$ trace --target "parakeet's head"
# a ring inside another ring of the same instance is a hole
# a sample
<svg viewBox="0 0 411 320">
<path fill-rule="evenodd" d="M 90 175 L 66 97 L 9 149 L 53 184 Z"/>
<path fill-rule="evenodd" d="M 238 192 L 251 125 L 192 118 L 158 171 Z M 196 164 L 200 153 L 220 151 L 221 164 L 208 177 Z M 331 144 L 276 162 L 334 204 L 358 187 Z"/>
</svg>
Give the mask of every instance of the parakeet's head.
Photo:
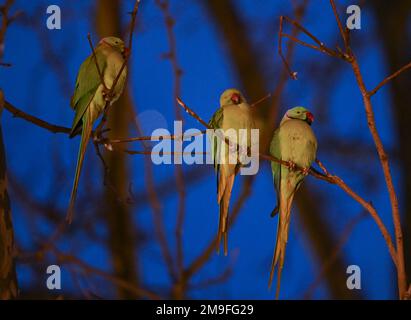
<svg viewBox="0 0 411 320">
<path fill-rule="evenodd" d="M 313 115 L 310 111 L 303 107 L 299 106 L 293 108 L 288 110 L 285 115 L 284 118 L 295 119 L 303 120 L 304 121 L 311 125 L 314 120 L 314 116 Z"/>
<path fill-rule="evenodd" d="M 221 107 L 227 105 L 238 105 L 246 101 L 244 97 L 239 90 L 232 88 L 233 89 L 228 89 L 223 92 L 220 97 L 220 105 Z"/>
<path fill-rule="evenodd" d="M 109 46 L 117 50 L 121 53 L 124 55 L 122 56 L 128 55 L 129 51 L 129 49 L 125 47 L 124 41 L 121 39 L 117 37 L 109 36 L 111 37 L 106 37 L 102 39 L 101 40 L 99 44 L 104 44 Z"/>
</svg>

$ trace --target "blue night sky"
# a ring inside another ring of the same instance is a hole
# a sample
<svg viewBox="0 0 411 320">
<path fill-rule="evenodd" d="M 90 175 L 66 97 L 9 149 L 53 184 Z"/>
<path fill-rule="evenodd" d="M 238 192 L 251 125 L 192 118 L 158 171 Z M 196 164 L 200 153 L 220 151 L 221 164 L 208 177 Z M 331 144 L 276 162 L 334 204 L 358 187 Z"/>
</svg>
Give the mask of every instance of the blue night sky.
<svg viewBox="0 0 411 320">
<path fill-rule="evenodd" d="M 349 64 L 297 45 L 292 68 L 298 72 L 298 81 L 288 81 L 282 98 L 280 115 L 291 106 L 304 105 L 317 115 L 313 127 L 319 142 L 318 156 L 328 168 L 367 200 L 371 200 L 391 232 L 393 232 L 390 206 L 380 166 L 367 125 L 361 97 Z M 86 33 L 91 32 L 94 43 L 98 41 L 91 18 L 95 5 L 94 1 L 52 1 L 62 9 L 62 30 L 46 29 L 46 8 L 50 3 L 41 0 L 29 1 L 17 0 L 13 8 L 23 8 L 29 19 L 14 22 L 7 32 L 4 61 L 12 63 L 12 68 L 0 68 L 0 84 L 8 101 L 17 107 L 49 122 L 69 127 L 74 117 L 69 102 L 78 68 L 90 52 Z M 19 198 L 13 180 L 23 187 L 32 199 L 51 204 L 63 216 L 68 204 L 79 139 L 70 139 L 64 134 L 54 134 L 12 116 L 6 110 L 1 116 L 11 185 L 10 192 L 17 246 L 26 252 L 34 251 L 37 243 L 48 239 L 53 229 L 46 219 Z M 267 285 L 278 220 L 268 218 L 276 200 L 268 163 L 262 161 L 252 191 L 230 233 L 230 253 L 228 257 L 215 255 L 193 280 L 200 281 L 218 275 L 231 264 L 234 272 L 225 283 L 189 292 L 192 298 L 272 299 L 274 294 L 268 291 Z M 219 96 L 225 88 L 240 86 L 222 36 L 200 1 L 172 0 L 170 9 L 174 18 L 178 60 L 183 70 L 181 97 L 207 122 L 217 108 Z M 173 98 L 173 75 L 170 62 L 161 57 L 169 48 L 162 14 L 153 1 L 142 0 L 133 46 L 129 76 L 129 90 L 145 135 L 160 126 L 172 130 L 175 117 Z M 342 251 L 343 261 L 348 265 L 359 265 L 362 272 L 362 295 L 369 299 L 395 298 L 396 283 L 393 265 L 381 233 L 372 219 L 367 216 L 357 224 Z M 185 261 L 190 262 L 200 253 L 217 231 L 218 213 L 213 167 L 207 164 L 206 174 L 187 187 L 184 239 Z M 247 24 L 249 36 L 261 55 L 270 88 L 274 88 L 282 67 L 277 51 L 278 18 L 280 14 L 292 15 L 290 1 L 240 0 L 235 2 Z M 321 263 L 314 255 L 295 205 L 293 212 L 282 283 L 281 297 L 300 300 L 318 273 Z M 154 236 L 151 210 L 148 203 L 140 203 L 133 208 L 134 222 L 144 233 L 147 240 L 139 251 L 139 265 L 144 284 L 150 288 L 166 288 L 170 281 Z M 350 220 L 362 213 L 362 207 L 335 186 L 308 176 L 304 184 L 315 191 L 321 202 L 323 217 L 337 240 Z M 358 57 L 367 86 L 372 89 L 387 73 L 371 10 L 367 7 L 362 10 L 362 29 L 354 32 L 354 49 Z M 110 271 L 109 255 L 103 242 L 93 239 L 82 230 L 77 230 L 56 244 L 61 250 L 72 253 L 94 266 Z M 336 45 L 338 30 L 328 1 L 311 0 L 303 21 L 303 25 L 331 47 Z M 377 123 L 387 150 L 392 153 L 396 148 L 388 90 L 384 88 L 373 99 Z M 91 145 L 88 150 L 79 189 L 79 201 L 87 201 L 87 191 L 92 190 L 97 197 L 103 189 L 102 166 Z M 175 247 L 174 232 L 178 201 L 177 192 L 169 192 L 161 198 L 169 242 Z M 131 171 L 130 182 L 136 195 L 145 190 L 143 155 L 128 156 Z M 348 158 L 329 141 L 346 142 L 350 145 L 360 144 L 371 151 L 355 161 L 352 156 Z M 34 285 L 36 275 L 29 264 L 18 263 L 18 276 L 22 292 Z M 159 184 L 174 178 L 174 165 L 154 166 L 155 181 Z M 63 290 L 80 296 L 68 269 L 63 266 Z M 133 1 L 122 1 L 123 22 L 128 23 Z M 394 180 L 401 200 L 401 177 L 393 157 Z M 316 290 L 313 298 L 323 299 L 330 296 L 323 282 Z M 184 112 L 184 128 L 204 128 Z M 231 204 L 238 198 L 244 178 L 236 178 Z M 112 288 L 96 281 L 105 298 L 113 296 Z M 316 68 L 320 65 L 337 65 L 337 75 L 329 75 L 326 68 Z M 106 235 L 105 226 L 96 225 L 98 236 L 103 239 Z M 44 51 L 52 52 L 56 66 L 52 68 Z M 319 112 L 316 104 L 323 97 L 327 105 Z M 130 149 L 142 150 L 142 146 L 136 143 Z M 81 214 L 91 217 L 92 211 L 84 210 Z M 43 46 L 44 39 L 48 39 L 48 49 Z M 327 83 L 326 92 L 322 90 L 322 83 Z M 186 172 L 193 166 L 182 165 Z M 350 2 L 340 1 L 341 7 Z M 137 135 L 133 126 L 130 134 Z"/>
</svg>

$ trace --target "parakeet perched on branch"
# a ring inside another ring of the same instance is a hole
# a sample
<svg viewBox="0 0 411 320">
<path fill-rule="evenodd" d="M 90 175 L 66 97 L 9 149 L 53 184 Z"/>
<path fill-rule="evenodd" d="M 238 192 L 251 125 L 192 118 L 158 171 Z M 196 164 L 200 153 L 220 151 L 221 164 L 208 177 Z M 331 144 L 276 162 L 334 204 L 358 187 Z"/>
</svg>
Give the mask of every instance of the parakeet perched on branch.
<svg viewBox="0 0 411 320">
<path fill-rule="evenodd" d="M 100 115 L 104 112 L 106 105 L 114 103 L 120 96 L 125 86 L 127 73 L 127 67 L 124 68 L 120 76 L 119 73 L 129 51 L 122 40 L 116 37 L 107 37 L 102 39 L 94 50 L 95 56 L 92 53 L 82 64 L 78 73 L 74 93 L 71 99 L 71 106 L 75 111 L 75 115 L 70 135 L 70 139 L 81 132 L 81 138 L 74 180 L 70 198 L 69 207 L 67 213 L 67 221 L 71 223 L 73 213 L 79 179 L 86 149 L 92 131 L 93 125 Z M 111 93 L 110 90 L 118 75 L 119 77 L 115 86 Z M 104 84 L 102 83 L 103 78 Z"/>
<path fill-rule="evenodd" d="M 229 204 L 235 177 L 241 165 L 242 160 L 238 153 L 232 152 L 230 157 L 230 148 L 221 135 L 219 140 L 215 136 L 211 142 L 211 148 L 215 169 L 217 173 L 217 199 L 219 206 L 219 221 L 217 247 L 217 251 L 219 254 L 222 237 L 224 240 L 224 254 L 227 255 L 228 251 L 228 224 Z M 250 138 L 251 129 L 255 127 L 251 113 L 250 107 L 239 90 L 235 89 L 227 89 L 222 94 L 220 98 L 220 107 L 214 114 L 209 124 L 213 129 L 220 129 L 224 131 L 224 136 L 228 138 L 233 142 L 237 141 L 240 147 L 249 148 L 251 144 L 251 136 Z M 246 145 L 242 146 L 240 135 L 240 129 L 244 129 L 247 138 Z M 234 161 L 228 159 L 233 155 Z"/>
<path fill-rule="evenodd" d="M 280 286 L 282 268 L 284 263 L 285 251 L 288 235 L 288 231 L 290 220 L 290 214 L 293 198 L 296 192 L 307 174 L 312 163 L 316 159 L 317 143 L 316 138 L 311 128 L 311 125 L 314 119 L 313 114 L 303 107 L 294 107 L 286 112 L 282 120 L 278 129 L 274 133 L 270 146 L 270 154 L 278 159 L 289 162 L 291 168 L 275 162 L 271 162 L 274 183 L 277 195 L 277 205 L 272 214 L 273 217 L 279 211 L 279 217 L 277 231 L 277 237 L 270 275 L 269 286 L 271 286 L 275 267 L 278 263 L 276 298 L 278 299 Z M 294 168 L 297 166 L 304 169 L 303 172 Z"/>
</svg>

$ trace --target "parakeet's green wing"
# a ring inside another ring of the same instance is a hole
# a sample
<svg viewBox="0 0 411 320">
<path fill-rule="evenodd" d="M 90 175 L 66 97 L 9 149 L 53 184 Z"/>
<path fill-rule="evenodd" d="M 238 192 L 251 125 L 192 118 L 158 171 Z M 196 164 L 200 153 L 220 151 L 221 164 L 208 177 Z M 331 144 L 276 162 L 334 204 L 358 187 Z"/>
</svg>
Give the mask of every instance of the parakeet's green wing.
<svg viewBox="0 0 411 320">
<path fill-rule="evenodd" d="M 79 126 L 81 126 L 81 120 L 87 108 L 94 96 L 98 87 L 101 83 L 101 81 L 93 55 L 90 55 L 81 65 L 77 76 L 75 90 L 71 100 L 71 106 L 76 112 L 73 122 L 71 135 L 75 134 Z M 96 50 L 95 54 L 98 65 L 101 72 L 103 75 L 107 65 L 107 60 L 103 54 L 97 51 Z"/>
<path fill-rule="evenodd" d="M 209 122 L 209 126 L 213 128 L 213 129 L 217 129 L 221 128 L 223 121 L 223 109 L 219 108 L 214 114 Z M 215 137 L 213 137 L 213 141 L 211 142 L 211 146 L 212 158 L 214 162 L 214 167 L 217 171 L 218 169 L 218 164 L 216 160 L 217 153 L 218 147 L 218 139 Z"/>
<path fill-rule="evenodd" d="M 272 212 L 271 216 L 275 216 L 278 212 L 279 206 L 280 186 L 281 176 L 281 164 L 275 162 L 271 162 L 271 166 L 273 175 L 274 183 L 276 191 L 277 198 L 277 202 L 276 206 Z M 280 148 L 279 133 L 279 129 L 277 129 L 274 133 L 273 138 L 270 145 L 270 154 L 277 158 L 281 160 L 282 158 Z"/>
</svg>

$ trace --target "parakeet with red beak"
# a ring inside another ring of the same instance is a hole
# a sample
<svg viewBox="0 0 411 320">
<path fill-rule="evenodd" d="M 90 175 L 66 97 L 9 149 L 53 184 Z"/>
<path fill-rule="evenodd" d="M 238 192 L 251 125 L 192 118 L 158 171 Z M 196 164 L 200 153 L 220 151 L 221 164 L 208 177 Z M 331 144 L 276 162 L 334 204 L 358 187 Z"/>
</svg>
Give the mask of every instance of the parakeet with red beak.
<svg viewBox="0 0 411 320">
<path fill-rule="evenodd" d="M 280 287 L 281 275 L 284 262 L 285 250 L 287 242 L 290 219 L 290 215 L 293 198 L 296 192 L 307 174 L 312 163 L 316 159 L 317 143 L 316 138 L 311 128 L 311 125 L 314 119 L 313 114 L 303 107 L 298 106 L 288 110 L 283 117 L 279 127 L 274 134 L 270 146 L 270 154 L 278 159 L 289 162 L 291 168 L 275 162 L 271 162 L 274 183 L 277 195 L 277 207 L 272 211 L 272 216 L 279 212 L 277 232 L 277 237 L 270 275 L 269 286 L 271 286 L 275 267 L 278 263 L 276 298 L 278 299 Z M 295 169 L 296 164 L 299 167 L 304 168 L 303 172 Z"/>
<path fill-rule="evenodd" d="M 214 129 L 220 129 L 224 131 L 224 136 L 232 141 L 237 141 L 240 146 L 247 150 L 251 145 L 251 129 L 255 127 L 250 108 L 244 97 L 238 89 L 227 89 L 222 94 L 220 98 L 220 107 L 215 113 L 208 124 Z M 224 254 L 228 255 L 228 226 L 229 204 L 235 177 L 242 163 L 242 158 L 235 152 L 234 161 L 230 161 L 229 148 L 224 139 L 218 139 L 214 138 L 211 142 L 211 147 L 214 164 L 215 169 L 217 173 L 217 201 L 219 205 L 219 223 L 217 241 L 217 252 L 219 253 L 222 239 L 224 239 Z M 240 129 L 246 129 L 247 141 L 240 142 Z"/>
<path fill-rule="evenodd" d="M 81 138 L 74 180 L 70 198 L 69 207 L 67 213 L 67 221 L 71 224 L 79 179 L 86 149 L 92 130 L 93 124 L 104 111 L 107 101 L 113 104 L 120 96 L 125 86 L 127 71 L 127 67 L 124 68 L 115 86 L 111 97 L 107 96 L 125 60 L 128 50 L 122 40 L 116 37 L 106 37 L 101 40 L 95 50 L 95 58 L 92 53 L 81 65 L 77 76 L 74 94 L 71 99 L 71 106 L 75 111 L 75 115 L 70 135 L 70 139 L 81 132 Z M 106 87 L 103 86 L 96 64 L 96 60 Z"/>
</svg>

